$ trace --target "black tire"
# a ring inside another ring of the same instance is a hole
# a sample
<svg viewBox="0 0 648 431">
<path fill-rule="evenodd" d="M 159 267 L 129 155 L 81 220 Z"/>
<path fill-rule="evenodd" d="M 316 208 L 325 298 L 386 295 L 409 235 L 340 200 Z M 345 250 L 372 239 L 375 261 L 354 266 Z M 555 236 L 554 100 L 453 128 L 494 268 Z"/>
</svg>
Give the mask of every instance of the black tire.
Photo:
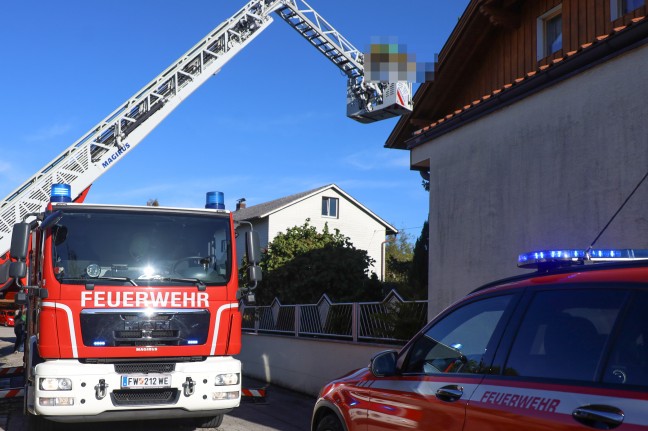
<svg viewBox="0 0 648 431">
<path fill-rule="evenodd" d="M 316 431 L 344 431 L 343 427 L 336 415 L 332 414 L 328 414 L 322 418 L 317 425 Z"/>
<path fill-rule="evenodd" d="M 199 428 L 217 428 L 222 424 L 223 420 L 223 416 L 222 414 L 211 418 L 198 418 L 196 421 L 196 426 Z"/>
</svg>

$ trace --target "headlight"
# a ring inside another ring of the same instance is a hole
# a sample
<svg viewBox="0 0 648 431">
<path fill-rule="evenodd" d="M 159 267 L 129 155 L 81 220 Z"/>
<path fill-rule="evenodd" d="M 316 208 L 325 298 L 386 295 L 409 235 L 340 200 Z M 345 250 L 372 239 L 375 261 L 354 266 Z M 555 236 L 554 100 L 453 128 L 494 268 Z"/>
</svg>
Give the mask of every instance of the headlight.
<svg viewBox="0 0 648 431">
<path fill-rule="evenodd" d="M 215 386 L 235 385 L 239 383 L 239 374 L 237 373 L 230 373 L 226 374 L 220 374 L 216 375 L 215 380 Z"/>
<path fill-rule="evenodd" d="M 67 378 L 40 378 L 39 387 L 41 390 L 50 391 L 56 391 L 60 390 L 64 391 L 68 391 L 72 389 L 72 384 L 71 379 Z"/>
</svg>

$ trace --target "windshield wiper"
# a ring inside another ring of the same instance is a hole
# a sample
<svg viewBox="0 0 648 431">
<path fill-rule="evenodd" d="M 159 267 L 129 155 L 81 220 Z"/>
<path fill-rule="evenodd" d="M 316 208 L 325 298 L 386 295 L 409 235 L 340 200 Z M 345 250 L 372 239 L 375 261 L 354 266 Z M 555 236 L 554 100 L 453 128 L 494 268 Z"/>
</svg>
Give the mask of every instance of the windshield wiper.
<svg viewBox="0 0 648 431">
<path fill-rule="evenodd" d="M 127 282 L 135 286 L 139 286 L 136 282 L 130 278 L 126 277 L 99 276 L 99 277 L 88 278 L 84 277 L 64 277 L 60 278 L 60 282 L 69 281 L 84 281 L 86 285 L 86 290 L 94 290 L 94 285 L 93 280 L 101 280 L 116 281 Z"/>
<path fill-rule="evenodd" d="M 155 278 L 155 280 L 163 281 L 180 282 L 184 282 L 191 283 L 195 284 L 199 291 L 205 291 L 206 287 L 206 284 L 201 280 L 197 278 L 180 278 L 166 277 L 163 277 L 159 278 Z"/>
</svg>

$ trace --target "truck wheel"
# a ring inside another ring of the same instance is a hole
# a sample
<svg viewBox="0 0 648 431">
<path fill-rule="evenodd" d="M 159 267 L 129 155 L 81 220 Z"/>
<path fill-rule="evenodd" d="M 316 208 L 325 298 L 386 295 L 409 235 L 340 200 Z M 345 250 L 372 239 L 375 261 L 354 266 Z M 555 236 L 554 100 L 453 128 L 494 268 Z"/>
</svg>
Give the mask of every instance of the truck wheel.
<svg viewBox="0 0 648 431">
<path fill-rule="evenodd" d="M 223 416 L 222 414 L 211 418 L 199 418 L 196 420 L 196 424 L 198 428 L 217 428 L 222 424 L 223 420 Z"/>
<path fill-rule="evenodd" d="M 317 426 L 316 431 L 343 431 L 342 425 L 337 417 L 333 414 L 328 414 L 324 416 Z"/>
</svg>

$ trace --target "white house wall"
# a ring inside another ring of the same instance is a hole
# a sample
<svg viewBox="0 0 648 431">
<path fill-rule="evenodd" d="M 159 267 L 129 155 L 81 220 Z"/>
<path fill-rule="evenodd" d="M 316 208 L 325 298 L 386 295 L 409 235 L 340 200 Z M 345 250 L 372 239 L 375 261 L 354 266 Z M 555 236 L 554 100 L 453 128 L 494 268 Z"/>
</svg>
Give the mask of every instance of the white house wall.
<svg viewBox="0 0 648 431">
<path fill-rule="evenodd" d="M 515 266 L 518 254 L 535 249 L 564 248 L 587 248 L 648 169 L 648 78 L 648 47 L 644 46 L 600 65 L 413 149 L 411 155 L 413 165 L 429 162 L 431 179 L 430 196 L 429 299 L 437 302 L 430 311 L 435 312 L 482 284 L 496 278 L 524 273 Z M 600 248 L 648 248 L 648 184 L 644 184 L 596 245 Z"/>
<path fill-rule="evenodd" d="M 330 188 L 298 202 L 269 216 L 268 234 L 269 238 L 274 238 L 279 232 L 285 232 L 288 228 L 305 224 L 306 218 L 310 218 L 310 225 L 315 227 L 321 232 L 327 222 L 329 229 L 332 233 L 337 228 L 343 234 L 348 237 L 356 248 L 366 250 L 370 256 L 375 262 L 370 271 L 375 272 L 377 276 L 381 278 L 382 264 L 382 244 L 385 239 L 385 227 L 340 194 Z M 339 198 L 338 218 L 325 217 L 321 215 L 322 197 Z"/>
</svg>

